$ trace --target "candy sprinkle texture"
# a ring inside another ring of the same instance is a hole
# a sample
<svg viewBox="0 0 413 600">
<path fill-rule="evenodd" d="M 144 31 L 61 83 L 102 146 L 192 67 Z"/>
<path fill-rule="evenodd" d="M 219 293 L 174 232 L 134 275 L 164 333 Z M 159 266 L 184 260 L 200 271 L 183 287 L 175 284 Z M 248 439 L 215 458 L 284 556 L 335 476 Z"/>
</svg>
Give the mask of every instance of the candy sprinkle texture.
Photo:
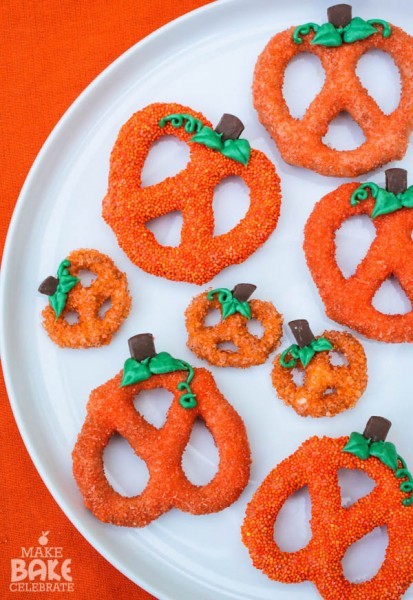
<svg viewBox="0 0 413 600">
<path fill-rule="evenodd" d="M 266 241 L 276 226 L 279 217 L 281 197 L 279 178 L 272 163 L 261 151 L 252 150 L 247 166 L 199 143 L 191 142 L 194 132 L 188 133 L 184 127 L 174 127 L 171 122 L 161 121 L 167 114 L 182 113 L 190 115 L 211 128 L 211 123 L 201 114 L 179 104 L 155 103 L 139 111 L 122 127 L 111 154 L 108 192 L 103 201 L 103 217 L 116 234 L 119 244 L 133 263 L 149 273 L 172 280 L 201 284 L 206 283 L 227 266 L 243 262 Z M 186 168 L 174 177 L 168 177 L 160 183 L 141 188 L 141 174 L 144 163 L 152 144 L 164 135 L 173 135 L 190 145 L 190 160 Z M 214 237 L 213 197 L 216 186 L 228 176 L 240 176 L 250 189 L 250 206 L 242 220 L 227 233 Z M 183 218 L 180 246 L 175 247 L 163 246 L 158 243 L 154 235 L 146 226 L 147 222 L 173 211 L 181 211 Z"/>
</svg>

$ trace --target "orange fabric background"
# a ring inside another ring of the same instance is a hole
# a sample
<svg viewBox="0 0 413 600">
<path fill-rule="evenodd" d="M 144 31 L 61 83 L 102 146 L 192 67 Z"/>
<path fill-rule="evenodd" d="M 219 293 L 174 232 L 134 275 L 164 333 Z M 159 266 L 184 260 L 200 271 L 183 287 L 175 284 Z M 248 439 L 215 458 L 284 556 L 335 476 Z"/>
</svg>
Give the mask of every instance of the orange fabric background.
<svg viewBox="0 0 413 600">
<path fill-rule="evenodd" d="M 154 30 L 171 20 L 208 2 L 207 0 L 46 0 L 2 0 L 0 7 L 1 22 L 0 101 L 1 176 L 0 181 L 0 250 L 2 254 L 9 221 L 20 189 L 32 163 L 46 138 L 58 120 L 79 94 L 103 69 L 128 48 Z M 0 438 L 0 527 L 0 598 L 53 597 L 57 594 L 12 593 L 8 591 L 10 580 L 10 560 L 20 556 L 21 547 L 35 544 L 42 530 L 53 532 L 54 543 L 63 547 L 64 556 L 72 558 L 72 571 L 75 593 L 58 593 L 58 598 L 96 598 L 102 600 L 116 598 L 151 599 L 150 595 L 133 584 L 111 566 L 84 540 L 62 513 L 43 484 L 26 451 L 14 421 L 1 375 L 0 384 L 1 433 Z"/>
</svg>

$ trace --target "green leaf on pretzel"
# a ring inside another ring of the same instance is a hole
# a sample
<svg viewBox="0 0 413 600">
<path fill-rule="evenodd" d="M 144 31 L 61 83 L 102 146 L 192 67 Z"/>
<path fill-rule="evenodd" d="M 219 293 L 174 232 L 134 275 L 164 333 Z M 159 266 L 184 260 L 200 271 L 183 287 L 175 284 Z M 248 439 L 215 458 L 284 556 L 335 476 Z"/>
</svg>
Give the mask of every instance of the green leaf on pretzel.
<svg viewBox="0 0 413 600">
<path fill-rule="evenodd" d="M 65 307 L 67 302 L 67 295 L 79 281 L 78 278 L 71 275 L 68 270 L 71 264 L 69 260 L 65 259 L 60 263 L 57 273 L 58 284 L 55 293 L 49 297 L 49 303 L 56 315 L 56 320 L 59 318 Z"/>
<path fill-rule="evenodd" d="M 310 22 L 295 28 L 292 38 L 295 44 L 302 44 L 302 36 L 308 35 L 312 31 L 316 32 L 310 43 L 313 45 L 319 45 L 327 47 L 338 47 L 343 44 L 350 44 L 367 38 L 376 33 L 381 33 L 384 38 L 390 37 L 391 32 L 391 28 L 388 22 L 380 19 L 371 19 L 366 21 L 359 17 L 355 17 L 344 27 L 336 27 L 330 22 L 320 25 Z M 376 27 L 374 25 L 379 25 L 381 29 Z"/>
<path fill-rule="evenodd" d="M 280 364 L 285 368 L 291 369 L 295 367 L 298 361 L 300 361 L 303 367 L 307 367 L 317 352 L 330 351 L 334 348 L 330 341 L 322 337 L 320 337 L 315 339 L 306 346 L 300 348 L 296 343 L 287 348 L 280 356 Z M 287 360 L 289 355 L 291 360 Z"/>
<path fill-rule="evenodd" d="M 223 143 L 221 139 L 222 136 L 209 127 L 207 126 L 203 126 L 199 133 L 195 134 L 191 139 L 192 143 L 193 142 L 199 143 L 206 146 L 211 149 L 216 150 L 222 153 Z"/>
<path fill-rule="evenodd" d="M 232 292 L 226 288 L 218 288 L 210 291 L 207 295 L 207 299 L 211 301 L 216 294 L 221 307 L 221 311 L 223 320 L 237 312 L 249 320 L 252 316 L 251 307 L 248 301 L 242 302 L 233 296 Z"/>
<path fill-rule="evenodd" d="M 360 201 L 366 200 L 369 196 L 368 192 L 370 189 L 371 197 L 375 199 L 375 205 L 371 215 L 373 219 L 381 215 L 389 214 L 404 208 L 413 208 L 413 186 L 411 186 L 401 193 L 396 194 L 378 186 L 378 185 L 372 182 L 367 182 L 360 185 L 351 195 L 350 204 L 353 206 L 357 206 Z"/>
<path fill-rule="evenodd" d="M 247 165 L 250 157 L 251 152 L 251 148 L 249 142 L 245 139 L 229 139 L 223 142 L 222 150 L 221 151 L 223 155 L 236 161 L 241 162 L 245 166 Z"/>
</svg>

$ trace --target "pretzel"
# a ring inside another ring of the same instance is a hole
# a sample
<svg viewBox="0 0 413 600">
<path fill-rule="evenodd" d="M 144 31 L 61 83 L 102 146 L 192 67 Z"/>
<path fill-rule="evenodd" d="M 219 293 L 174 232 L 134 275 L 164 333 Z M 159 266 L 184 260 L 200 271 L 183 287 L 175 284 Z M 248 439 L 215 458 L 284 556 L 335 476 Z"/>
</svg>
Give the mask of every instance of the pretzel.
<svg viewBox="0 0 413 600">
<path fill-rule="evenodd" d="M 279 343 L 282 333 L 282 317 L 277 311 L 272 303 L 259 300 L 247 300 L 257 287 L 250 284 L 238 284 L 231 293 L 230 289 L 222 288 L 201 294 L 192 300 L 186 311 L 186 326 L 188 333 L 187 345 L 197 356 L 216 366 L 228 366 L 245 368 L 264 363 L 269 355 Z M 222 313 L 222 320 L 215 326 L 209 327 L 205 326 L 204 322 L 209 310 L 219 308 Z M 257 319 L 262 325 L 264 329 L 263 336 L 259 338 L 248 331 L 247 324 L 250 318 Z M 218 348 L 220 343 L 232 341 L 239 348 L 234 352 Z"/>
<path fill-rule="evenodd" d="M 52 341 L 61 347 L 76 348 L 84 348 L 95 347 L 109 344 L 113 336 L 129 313 L 131 300 L 128 290 L 126 275 L 120 272 L 109 257 L 93 249 L 80 249 L 72 251 L 68 257 L 60 265 L 57 278 L 50 276 L 39 286 L 39 291 L 49 296 L 49 303 L 43 310 L 43 325 Z M 89 270 L 98 277 L 86 289 L 76 276 L 82 270 Z M 75 311 L 78 315 L 78 322 L 71 324 L 64 318 L 70 311 Z M 99 316 L 99 311 L 104 302 L 110 298 L 111 305 L 103 317 Z"/>
<path fill-rule="evenodd" d="M 376 292 L 388 277 L 395 276 L 411 302 L 413 301 L 413 270 L 411 261 L 406 258 L 411 255 L 413 248 L 411 236 L 413 229 L 413 211 L 404 207 L 387 214 L 381 213 L 372 220 L 376 230 L 376 236 L 370 248 L 352 276 L 345 278 L 336 262 L 335 253 L 335 234 L 345 220 L 352 216 L 366 214 L 371 216 L 377 207 L 377 203 L 364 188 L 367 184 L 349 183 L 341 186 L 321 199 L 315 207 L 306 224 L 304 246 L 307 263 L 325 306 L 327 315 L 336 321 L 354 329 L 369 338 L 386 342 L 413 342 L 413 309 L 405 314 L 390 315 L 382 313 L 373 306 L 373 300 Z M 366 198 L 363 202 L 351 197 L 361 193 Z M 388 185 L 388 193 L 393 189 Z"/>
<path fill-rule="evenodd" d="M 367 383 L 367 361 L 363 347 L 353 336 L 345 332 L 331 331 L 325 331 L 319 339 L 314 338 L 307 321 L 296 320 L 290 323 L 292 329 L 299 327 L 299 339 L 303 340 L 301 346 L 290 347 L 280 355 L 276 356 L 272 373 L 272 383 L 279 397 L 288 405 L 292 406 L 297 413 L 302 416 L 321 417 L 326 416 L 330 417 L 354 406 L 365 390 Z M 308 361 L 302 358 L 299 368 L 303 369 L 304 381 L 302 385 L 298 385 L 294 381 L 292 369 L 298 365 L 299 353 L 311 349 L 311 344 L 319 349 L 313 352 Z M 347 359 L 347 365 L 335 366 L 330 362 L 330 353 L 333 350 L 340 353 Z M 298 349 L 297 358 L 291 357 L 291 349 Z"/>
<path fill-rule="evenodd" d="M 286 583 L 296 583 L 308 580 L 314 583 L 325 600 L 377 600 L 401 598 L 413 580 L 413 510 L 411 493 L 413 489 L 412 476 L 391 442 L 384 442 L 385 433 L 380 437 L 372 437 L 366 432 L 362 435 L 354 432 L 349 438 L 313 437 L 303 443 L 297 451 L 278 465 L 267 477 L 255 493 L 247 508 L 246 515 L 242 528 L 242 538 L 250 553 L 254 566 L 262 571 L 271 579 Z M 274 524 L 281 508 L 289 496 L 305 485 L 309 488 L 312 511 L 311 524 L 312 538 L 306 547 L 296 552 L 282 552 L 274 539 Z M 352 583 L 344 577 L 341 561 L 348 547 L 378 526 L 388 526 L 389 541 L 384 561 L 374 578 L 361 583 Z M 362 470 L 376 482 L 375 489 L 348 508 L 342 506 L 337 473 L 342 468 Z M 371 417 L 366 430 L 376 428 L 383 432 L 387 420 L 379 417 Z"/>
<path fill-rule="evenodd" d="M 279 179 L 273 165 L 262 152 L 250 148 L 248 140 L 236 139 L 243 127 L 242 122 L 230 115 L 225 115 L 215 132 L 203 115 L 179 104 L 154 103 L 136 113 L 121 129 L 111 155 L 108 192 L 103 202 L 103 217 L 116 234 L 119 244 L 133 263 L 149 273 L 173 280 L 201 284 L 207 282 L 224 268 L 244 261 L 265 242 L 275 228 L 278 220 L 281 200 Z M 162 182 L 145 188 L 141 188 L 141 172 L 151 145 L 164 135 L 173 135 L 190 145 L 190 160 L 188 166 L 176 176 L 167 178 Z M 212 206 L 215 187 L 227 176 L 240 176 L 250 189 L 250 206 L 245 216 L 235 227 L 225 234 L 214 236 L 214 218 Z M 148 221 L 166 214 L 172 211 L 182 211 L 183 221 L 180 246 L 175 247 L 161 246 L 146 225 Z"/>
<path fill-rule="evenodd" d="M 173 507 L 194 514 L 206 514 L 222 510 L 236 501 L 248 482 L 250 466 L 250 452 L 246 431 L 241 418 L 219 391 L 210 372 L 204 369 L 196 369 L 164 352 L 156 354 L 154 348 L 141 352 L 142 338 L 145 346 L 152 336 L 143 334 L 130 339 L 131 352 L 137 357 L 126 360 L 124 371 L 92 392 L 87 407 L 87 416 L 73 451 L 73 472 L 86 506 L 101 521 L 129 527 L 143 527 Z M 128 441 L 136 454 L 145 461 L 149 472 L 149 481 L 143 492 L 135 497 L 125 497 L 113 489 L 105 476 L 102 457 L 105 447 L 116 432 Z M 208 484 L 201 486 L 190 483 L 182 468 L 182 455 L 188 443 L 196 418 L 202 419 L 214 438 L 220 456 L 218 472 Z M 150 424 L 134 409 L 133 398 L 142 391 L 162 387 L 174 395 L 164 426 L 159 429 Z M 150 371 L 145 375 L 145 365 Z"/>
<path fill-rule="evenodd" d="M 255 69 L 253 87 L 253 101 L 261 121 L 275 141 L 284 160 L 290 164 L 307 168 L 326 176 L 353 177 L 379 167 L 390 161 L 402 158 L 406 151 L 413 126 L 413 78 L 410 73 L 413 60 L 413 48 L 412 37 L 399 28 L 379 20 L 364 21 L 358 17 L 351 21 L 351 6 L 350 10 L 336 32 L 331 22 L 321 27 L 313 23 L 283 31 L 272 38 L 258 59 Z M 375 49 L 385 51 L 393 58 L 400 72 L 401 84 L 401 93 L 399 105 L 391 114 L 385 114 L 363 86 L 356 73 L 356 67 L 359 60 L 367 51 Z M 302 52 L 308 52 L 319 57 L 325 72 L 325 82 L 320 92 L 311 103 L 302 119 L 292 117 L 283 95 L 284 71 L 291 60 Z M 323 139 L 332 120 L 342 111 L 350 114 L 365 134 L 365 142 L 356 149 L 340 151 L 325 145 Z M 330 24 L 330 44 L 338 47 L 325 47 L 326 37 L 321 30 Z M 350 25 L 354 29 L 347 44 L 340 39 Z M 363 39 L 353 33 L 358 28 L 366 28 L 368 37 Z M 334 36 L 340 40 L 334 44 Z"/>
</svg>

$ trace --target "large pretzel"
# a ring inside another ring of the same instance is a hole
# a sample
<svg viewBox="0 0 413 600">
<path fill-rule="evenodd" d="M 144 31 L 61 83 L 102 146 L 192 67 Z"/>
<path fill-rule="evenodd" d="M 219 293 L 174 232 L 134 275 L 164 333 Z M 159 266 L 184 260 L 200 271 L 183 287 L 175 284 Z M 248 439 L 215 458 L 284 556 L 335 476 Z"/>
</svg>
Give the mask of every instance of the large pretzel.
<svg viewBox="0 0 413 600">
<path fill-rule="evenodd" d="M 393 315 L 385 314 L 376 309 L 372 303 L 376 292 L 384 281 L 391 276 L 396 276 L 411 303 L 413 299 L 413 264 L 410 258 L 413 251 L 413 242 L 411 237 L 413 229 L 413 209 L 404 208 L 388 214 L 382 214 L 372 221 L 376 229 L 376 235 L 367 254 L 360 263 L 352 276 L 345 278 L 336 261 L 336 249 L 335 240 L 336 232 L 345 220 L 352 216 L 366 214 L 371 216 L 375 207 L 374 199 L 370 197 L 358 204 L 351 204 L 352 194 L 359 188 L 359 183 L 349 183 L 341 186 L 321 199 L 315 207 L 306 224 L 304 247 L 307 262 L 326 309 L 327 315 L 336 321 L 352 328 L 370 338 L 387 342 L 413 342 L 413 309 L 406 313 Z"/>
<path fill-rule="evenodd" d="M 89 287 L 83 287 L 79 280 L 66 295 L 64 307 L 58 315 L 49 303 L 43 311 L 43 324 L 50 338 L 61 347 L 80 348 L 94 347 L 109 344 L 113 336 L 129 313 L 131 300 L 128 290 L 126 275 L 119 271 L 111 259 L 107 256 L 95 250 L 89 249 L 79 249 L 71 252 L 67 259 L 67 266 L 63 268 L 63 273 L 67 271 L 69 278 L 76 278 L 80 270 L 88 270 L 97 276 Z M 59 280 L 49 276 L 38 289 L 51 297 L 55 296 Z M 74 310 L 78 316 L 78 322 L 70 323 L 65 319 L 66 315 Z M 104 316 L 100 316 L 99 311 L 106 300 L 110 300 L 111 304 Z M 41 287 L 45 284 L 45 289 Z"/>
<path fill-rule="evenodd" d="M 203 293 L 193 299 L 186 311 L 186 325 L 188 333 L 188 347 L 198 356 L 217 366 L 247 367 L 264 363 L 269 355 L 278 344 L 282 335 L 282 317 L 271 303 L 258 300 L 247 301 L 250 308 L 248 317 L 238 312 L 234 312 L 226 317 L 223 315 L 220 322 L 213 326 L 206 326 L 204 322 L 209 310 L 216 309 L 223 311 L 223 305 L 218 296 L 231 296 L 227 303 L 233 302 L 240 303 L 236 290 L 248 286 L 255 289 L 255 287 L 248 284 L 237 284 L 232 293 L 225 289 L 216 290 L 217 294 L 214 298 L 214 291 L 207 293 Z M 256 319 L 260 322 L 264 330 L 262 337 L 258 337 L 248 331 L 247 324 L 249 318 Z M 231 342 L 238 348 L 234 352 L 222 349 L 218 346 L 225 342 Z M 244 296 L 238 295 L 244 305 L 251 292 Z"/>
<path fill-rule="evenodd" d="M 280 209 L 280 183 L 274 167 L 264 154 L 257 150 L 252 150 L 247 164 L 237 161 L 210 147 L 192 140 L 199 127 L 211 132 L 210 123 L 203 115 L 179 104 L 157 103 L 136 112 L 122 128 L 112 151 L 108 192 L 103 202 L 103 216 L 114 231 L 120 245 L 132 261 L 147 272 L 174 280 L 202 284 L 208 281 L 224 268 L 232 264 L 242 262 L 265 242 L 276 226 Z M 141 172 L 150 147 L 156 140 L 165 135 L 173 135 L 190 145 L 190 160 L 188 166 L 176 176 L 167 178 L 162 182 L 145 188 L 141 188 Z M 244 218 L 230 232 L 214 237 L 213 195 L 215 187 L 226 177 L 231 175 L 241 177 L 250 189 L 250 206 Z M 166 214 L 172 211 L 182 211 L 183 221 L 180 246 L 170 247 L 159 245 L 153 233 L 145 226 L 149 220 Z M 162 120 L 169 115 L 188 116 L 187 126 L 174 126 L 179 120 Z M 212 140 L 221 145 L 220 138 Z"/>
<path fill-rule="evenodd" d="M 413 490 L 412 477 L 407 470 L 404 460 L 398 455 L 393 444 L 356 434 L 336 439 L 311 437 L 292 455 L 277 466 L 267 477 L 256 492 L 248 506 L 242 530 L 243 541 L 249 550 L 254 566 L 263 571 L 269 578 L 286 583 L 296 583 L 308 580 L 314 582 L 323 598 L 327 600 L 395 600 L 401 598 L 413 579 L 413 510 L 411 497 L 406 496 Z M 274 525 L 280 510 L 288 497 L 304 486 L 308 486 L 312 511 L 311 524 L 312 538 L 306 547 L 295 552 L 282 552 L 274 539 Z M 377 573 L 371 580 L 356 584 L 345 579 L 341 562 L 347 548 L 377 527 L 387 525 L 389 542 L 384 561 Z M 342 468 L 362 470 L 376 482 L 375 489 L 347 509 L 342 506 L 337 472 Z"/>
<path fill-rule="evenodd" d="M 344 365 L 332 365 L 329 351 L 317 352 L 306 366 L 301 365 L 294 361 L 286 366 L 280 355 L 276 356 L 272 373 L 272 382 L 280 398 L 288 405 L 292 406 L 299 415 L 317 417 L 332 416 L 353 407 L 364 391 L 367 384 L 367 361 L 363 347 L 353 336 L 345 332 L 331 331 L 325 331 L 321 337 L 331 343 L 331 350 L 342 354 L 348 362 Z M 294 381 L 292 368 L 296 363 L 298 368 L 303 369 L 304 375 L 304 380 L 301 386 Z"/>
<path fill-rule="evenodd" d="M 327 176 L 353 177 L 376 168 L 390 161 L 402 158 L 406 151 L 413 124 L 413 79 L 411 68 L 413 61 L 413 38 L 399 28 L 391 25 L 391 35 L 384 37 L 380 30 L 366 39 L 334 47 L 328 47 L 312 44 L 316 34 L 312 28 L 313 24 L 308 24 L 307 34 L 294 41 L 295 28 L 291 28 L 274 36 L 261 54 L 255 68 L 253 87 L 253 101 L 261 121 L 275 141 L 284 159 L 290 164 L 305 167 Z M 364 53 L 375 48 L 390 54 L 399 69 L 401 78 L 401 93 L 399 105 L 391 114 L 385 114 L 363 86 L 356 73 L 357 63 Z M 318 56 L 325 71 L 325 81 L 322 89 L 311 103 L 302 119 L 292 117 L 283 95 L 284 72 L 291 59 L 303 52 L 309 52 Z M 332 120 L 342 111 L 348 112 L 362 129 L 366 139 L 362 145 L 353 150 L 339 151 L 331 148 L 322 141 Z"/>
<path fill-rule="evenodd" d="M 250 453 L 246 431 L 241 418 L 219 391 L 210 372 L 204 369 L 195 369 L 191 385 L 192 395 L 197 400 L 192 404 L 183 404 L 180 390 L 184 377 L 183 371 L 154 375 L 139 383 L 121 387 L 122 377 L 121 373 L 91 393 L 87 409 L 87 415 L 73 452 L 73 471 L 86 505 L 100 520 L 118 525 L 143 527 L 173 507 L 194 514 L 204 514 L 222 510 L 236 501 L 248 482 L 250 465 Z M 145 461 L 149 472 L 149 481 L 143 492 L 135 497 L 124 497 L 112 488 L 104 474 L 103 451 L 114 433 L 119 434 L 128 441 L 137 455 Z M 197 418 L 201 418 L 212 435 L 219 451 L 219 470 L 208 484 L 201 486 L 191 484 L 182 467 L 182 455 L 188 443 L 194 423 Z M 133 400 L 140 391 L 164 387 L 174 395 L 164 426 L 158 429 L 146 421 L 134 407 Z"/>
</svg>

